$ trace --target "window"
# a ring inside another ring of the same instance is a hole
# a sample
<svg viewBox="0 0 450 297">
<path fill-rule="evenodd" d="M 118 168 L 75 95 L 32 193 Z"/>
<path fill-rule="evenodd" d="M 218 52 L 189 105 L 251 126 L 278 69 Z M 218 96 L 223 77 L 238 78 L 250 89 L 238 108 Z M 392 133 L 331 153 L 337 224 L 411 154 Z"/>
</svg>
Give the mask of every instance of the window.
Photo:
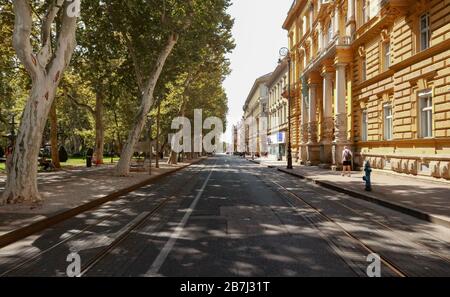
<svg viewBox="0 0 450 297">
<path fill-rule="evenodd" d="M 331 23 L 330 23 L 328 27 L 328 31 L 327 34 L 328 32 L 327 44 L 331 42 L 333 38 L 333 27 Z"/>
<path fill-rule="evenodd" d="M 362 123 L 361 140 L 364 142 L 368 141 L 368 114 L 367 110 L 363 110 L 362 113 Z"/>
<path fill-rule="evenodd" d="M 369 19 L 369 10 L 370 4 L 369 6 L 369 1 L 365 0 L 363 0 L 362 3 L 362 21 L 364 25 Z"/>
<path fill-rule="evenodd" d="M 391 52 L 391 47 L 390 42 L 387 42 L 383 44 L 383 64 L 384 70 L 388 70 L 390 66 Z"/>
<path fill-rule="evenodd" d="M 384 139 L 387 140 L 392 140 L 393 138 L 393 115 L 392 106 L 390 105 L 385 105 L 384 108 Z"/>
<path fill-rule="evenodd" d="M 430 30 L 429 17 L 429 13 L 426 13 L 420 17 L 420 50 L 422 51 L 428 49 L 430 45 Z"/>
<path fill-rule="evenodd" d="M 420 121 L 420 137 L 423 138 L 429 138 L 433 136 L 433 117 L 432 119 L 433 114 L 432 97 L 431 91 L 427 91 L 420 94 L 419 93 Z"/>
<path fill-rule="evenodd" d="M 361 82 L 365 81 L 367 76 L 367 67 L 366 58 L 364 57 L 362 57 L 361 64 Z"/>
</svg>

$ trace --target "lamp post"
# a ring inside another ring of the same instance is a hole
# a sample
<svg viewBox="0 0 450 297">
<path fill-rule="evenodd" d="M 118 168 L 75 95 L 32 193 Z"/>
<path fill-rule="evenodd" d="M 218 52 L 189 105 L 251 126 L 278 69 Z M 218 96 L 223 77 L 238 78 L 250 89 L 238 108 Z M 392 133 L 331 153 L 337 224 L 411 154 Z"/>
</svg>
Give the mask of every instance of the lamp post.
<svg viewBox="0 0 450 297">
<path fill-rule="evenodd" d="M 114 162 L 115 152 L 115 141 L 113 138 L 111 145 L 111 153 L 110 151 L 111 159 L 111 164 L 115 163 Z"/>
<path fill-rule="evenodd" d="M 153 174 L 152 173 L 152 146 L 151 142 L 152 134 L 152 120 L 150 116 L 147 116 L 147 121 L 149 130 L 148 132 L 149 150 L 149 175 Z"/>
<path fill-rule="evenodd" d="M 157 114 L 157 122 L 156 141 L 156 150 L 155 167 L 158 168 L 159 168 L 160 149 L 159 141 L 160 133 L 160 109 L 161 105 L 159 101 L 158 105 Z"/>
<path fill-rule="evenodd" d="M 279 61 L 281 64 L 281 58 L 286 58 L 287 58 L 288 66 L 288 133 L 287 142 L 288 140 L 287 147 L 287 169 L 293 169 L 292 158 L 291 134 L 291 57 L 289 51 L 289 49 L 285 47 L 284 47 L 279 50 L 280 57 L 281 57 Z"/>
</svg>

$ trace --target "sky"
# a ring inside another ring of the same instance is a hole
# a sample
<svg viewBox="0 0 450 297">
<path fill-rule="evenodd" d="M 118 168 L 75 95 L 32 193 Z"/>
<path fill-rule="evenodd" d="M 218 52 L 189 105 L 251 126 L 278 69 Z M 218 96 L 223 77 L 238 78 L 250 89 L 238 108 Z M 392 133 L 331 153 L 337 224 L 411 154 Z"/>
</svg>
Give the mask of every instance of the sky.
<svg viewBox="0 0 450 297">
<path fill-rule="evenodd" d="M 279 57 L 279 48 L 287 46 L 287 32 L 281 28 L 287 16 L 288 11 L 294 0 L 234 0 L 229 12 L 235 20 L 233 31 L 233 35 L 236 43 L 236 48 L 229 56 L 231 62 L 232 74 L 225 80 L 224 85 L 228 97 L 229 105 L 229 109 L 227 130 L 224 141 L 231 142 L 232 126 L 238 122 L 242 117 L 243 113 L 243 106 L 255 80 L 262 75 L 272 72 L 277 65 Z"/>
</svg>

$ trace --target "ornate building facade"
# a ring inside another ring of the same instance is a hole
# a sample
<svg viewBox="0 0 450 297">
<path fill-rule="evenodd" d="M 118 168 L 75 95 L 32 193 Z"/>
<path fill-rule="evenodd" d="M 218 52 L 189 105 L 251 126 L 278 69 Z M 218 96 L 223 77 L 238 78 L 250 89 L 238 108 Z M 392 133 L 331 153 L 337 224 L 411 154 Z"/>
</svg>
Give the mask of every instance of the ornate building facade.
<svg viewBox="0 0 450 297">
<path fill-rule="evenodd" d="M 300 147 L 299 154 L 300 162 L 306 165 L 319 165 L 336 168 L 340 166 L 343 146 L 350 146 L 355 153 L 355 165 L 361 165 L 364 160 L 369 160 L 374 168 L 416 175 L 433 176 L 450 180 L 450 2 L 446 0 L 327 0 L 298 0 L 293 3 L 283 27 L 288 31 L 289 47 L 293 63 L 292 75 L 293 87 L 292 95 L 297 99 L 291 108 L 300 113 Z"/>
<path fill-rule="evenodd" d="M 272 73 L 270 73 L 256 79 L 250 91 L 243 108 L 244 114 L 243 120 L 246 133 L 246 151 L 252 155 L 261 156 L 261 152 L 266 153 L 267 151 L 267 119 L 268 113 L 267 109 L 268 103 L 268 89 L 266 85 Z"/>
<path fill-rule="evenodd" d="M 283 160 L 286 155 L 287 151 L 286 145 L 288 125 L 288 100 L 282 96 L 287 89 L 288 77 L 288 64 L 287 59 L 283 59 L 274 71 L 266 84 L 269 92 L 268 107 L 268 148 L 269 156 L 275 159 Z"/>
</svg>

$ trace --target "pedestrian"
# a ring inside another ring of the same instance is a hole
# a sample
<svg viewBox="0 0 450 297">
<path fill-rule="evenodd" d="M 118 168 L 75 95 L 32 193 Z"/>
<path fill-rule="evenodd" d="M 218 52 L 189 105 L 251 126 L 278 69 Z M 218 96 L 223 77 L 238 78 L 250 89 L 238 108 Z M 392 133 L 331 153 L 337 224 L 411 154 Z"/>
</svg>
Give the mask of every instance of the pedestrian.
<svg viewBox="0 0 450 297">
<path fill-rule="evenodd" d="M 345 175 L 348 171 L 348 176 L 351 177 L 352 163 L 352 159 L 353 155 L 349 148 L 346 146 L 343 151 L 342 155 L 343 165 L 343 169 L 342 176 L 346 176 Z"/>
</svg>

